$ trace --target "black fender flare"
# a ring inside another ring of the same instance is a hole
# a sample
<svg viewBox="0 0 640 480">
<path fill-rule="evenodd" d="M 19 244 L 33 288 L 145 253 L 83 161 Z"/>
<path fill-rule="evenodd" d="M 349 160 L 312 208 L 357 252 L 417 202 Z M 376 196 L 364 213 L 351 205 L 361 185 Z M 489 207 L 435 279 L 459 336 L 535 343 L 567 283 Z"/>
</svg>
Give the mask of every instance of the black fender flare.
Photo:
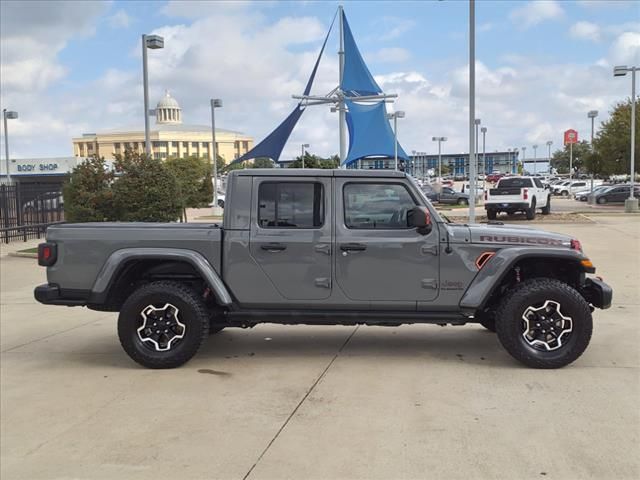
<svg viewBox="0 0 640 480">
<path fill-rule="evenodd" d="M 493 292 L 500 284 L 504 278 L 512 269 L 516 263 L 524 259 L 538 258 L 542 260 L 567 260 L 575 264 L 579 272 L 594 273 L 595 269 L 589 270 L 580 263 L 587 258 L 576 250 L 542 247 L 507 247 L 500 250 L 488 261 L 484 265 L 467 288 L 460 301 L 459 306 L 462 310 L 473 311 L 483 308 Z"/>
<path fill-rule="evenodd" d="M 131 260 L 142 260 L 155 259 L 187 262 L 200 274 L 212 291 L 219 305 L 229 307 L 232 303 L 232 297 L 218 274 L 213 267 L 203 255 L 193 250 L 169 248 L 126 248 L 115 251 L 109 256 L 95 280 L 91 292 L 91 303 L 101 303 L 106 300 L 108 293 L 119 273 L 126 263 Z"/>
</svg>

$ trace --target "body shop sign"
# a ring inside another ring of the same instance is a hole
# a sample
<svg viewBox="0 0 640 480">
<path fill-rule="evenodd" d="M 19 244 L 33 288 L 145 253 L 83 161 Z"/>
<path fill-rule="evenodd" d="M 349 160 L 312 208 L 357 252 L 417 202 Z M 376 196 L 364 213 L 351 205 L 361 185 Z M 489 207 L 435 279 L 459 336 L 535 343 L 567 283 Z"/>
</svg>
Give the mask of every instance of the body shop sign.
<svg viewBox="0 0 640 480">
<path fill-rule="evenodd" d="M 572 129 L 570 129 L 564 132 L 564 143 L 565 145 L 578 143 L 578 132 Z"/>
</svg>

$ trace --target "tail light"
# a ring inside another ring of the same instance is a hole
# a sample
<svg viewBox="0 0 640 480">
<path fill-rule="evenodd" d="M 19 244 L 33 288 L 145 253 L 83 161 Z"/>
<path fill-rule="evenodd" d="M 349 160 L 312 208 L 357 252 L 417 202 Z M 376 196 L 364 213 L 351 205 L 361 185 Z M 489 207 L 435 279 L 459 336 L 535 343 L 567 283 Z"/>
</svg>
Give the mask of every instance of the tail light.
<svg viewBox="0 0 640 480">
<path fill-rule="evenodd" d="M 572 239 L 570 242 L 570 248 L 577 251 L 581 252 L 583 251 L 582 248 L 581 243 L 580 241 L 576 239 Z"/>
<path fill-rule="evenodd" d="M 528 199 L 528 190 L 529 189 L 525 188 L 523 190 L 523 199 L 526 200 Z"/>
<path fill-rule="evenodd" d="M 38 264 L 41 266 L 51 266 L 55 264 L 57 260 L 57 245 L 54 243 L 46 242 L 38 245 Z"/>
</svg>

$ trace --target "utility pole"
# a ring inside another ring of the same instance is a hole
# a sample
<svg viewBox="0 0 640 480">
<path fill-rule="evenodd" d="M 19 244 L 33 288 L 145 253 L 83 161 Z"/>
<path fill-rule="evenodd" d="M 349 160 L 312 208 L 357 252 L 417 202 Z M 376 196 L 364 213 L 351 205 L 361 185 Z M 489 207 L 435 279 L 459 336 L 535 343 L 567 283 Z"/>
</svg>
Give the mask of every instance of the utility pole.
<svg viewBox="0 0 640 480">
<path fill-rule="evenodd" d="M 475 132 L 474 128 L 475 118 L 475 0 L 469 0 L 469 166 L 470 174 L 469 223 L 475 223 L 475 181 L 476 177 L 475 160 L 476 156 L 475 145 Z"/>
</svg>

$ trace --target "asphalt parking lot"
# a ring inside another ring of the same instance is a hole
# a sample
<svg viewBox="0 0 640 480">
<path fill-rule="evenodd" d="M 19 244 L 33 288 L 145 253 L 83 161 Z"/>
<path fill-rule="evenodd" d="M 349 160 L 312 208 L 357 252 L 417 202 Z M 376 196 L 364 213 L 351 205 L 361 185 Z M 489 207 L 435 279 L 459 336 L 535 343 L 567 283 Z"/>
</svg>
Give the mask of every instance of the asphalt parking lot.
<svg viewBox="0 0 640 480">
<path fill-rule="evenodd" d="M 597 215 L 592 222 L 544 225 L 545 229 L 571 234 L 580 240 L 602 276 L 614 287 L 614 306 L 607 311 L 596 311 L 594 334 L 590 347 L 576 363 L 561 370 L 543 371 L 522 368 L 501 347 L 494 335 L 475 325 L 442 328 L 437 326 L 351 327 L 260 326 L 250 330 L 228 330 L 211 337 L 192 361 L 178 370 L 152 371 L 138 367 L 121 350 L 116 334 L 116 315 L 77 308 L 43 306 L 33 300 L 32 287 L 45 281 L 44 271 L 31 259 L 0 256 L 0 384 L 1 410 L 0 475 L 2 479 L 351 479 L 494 478 L 517 479 L 640 478 L 640 248 L 640 216 Z"/>
</svg>

